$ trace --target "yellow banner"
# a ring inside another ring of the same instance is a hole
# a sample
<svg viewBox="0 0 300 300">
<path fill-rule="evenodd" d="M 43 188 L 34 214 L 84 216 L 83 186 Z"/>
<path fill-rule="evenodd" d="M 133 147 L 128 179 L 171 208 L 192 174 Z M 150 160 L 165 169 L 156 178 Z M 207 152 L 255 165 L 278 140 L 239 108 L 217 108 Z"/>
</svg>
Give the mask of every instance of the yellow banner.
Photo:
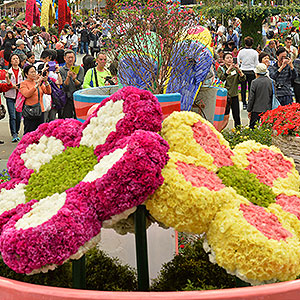
<svg viewBox="0 0 300 300">
<path fill-rule="evenodd" d="M 45 26 L 47 32 L 49 28 L 49 23 L 52 24 L 54 23 L 55 16 L 55 12 L 54 8 L 52 4 L 52 0 L 43 0 L 41 11 L 41 26 Z"/>
</svg>

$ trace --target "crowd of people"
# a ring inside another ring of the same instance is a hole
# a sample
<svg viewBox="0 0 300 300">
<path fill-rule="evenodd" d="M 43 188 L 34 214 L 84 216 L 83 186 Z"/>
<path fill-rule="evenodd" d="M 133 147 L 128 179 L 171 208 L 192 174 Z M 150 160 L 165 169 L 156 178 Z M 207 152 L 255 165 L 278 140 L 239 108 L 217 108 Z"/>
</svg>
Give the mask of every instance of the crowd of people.
<svg viewBox="0 0 300 300">
<path fill-rule="evenodd" d="M 248 111 L 249 123 L 250 128 L 254 128 L 255 124 L 260 120 L 260 114 L 268 110 L 272 109 L 272 100 L 274 95 L 281 105 L 287 105 L 295 101 L 300 103 L 300 56 L 299 29 L 300 23 L 297 17 L 284 21 L 279 17 L 273 17 L 263 21 L 262 28 L 262 44 L 254 48 L 254 41 L 252 37 L 248 36 L 243 38 L 241 34 L 241 21 L 237 18 L 230 20 L 227 28 L 221 24 L 218 24 L 214 18 L 207 20 L 207 25 L 211 32 L 213 39 L 212 45 L 215 53 L 215 75 L 224 85 L 228 92 L 227 105 L 225 111 L 224 123 L 222 128 L 226 127 L 228 122 L 230 110 L 232 111 L 235 126 L 241 125 L 239 102 L 239 85 L 241 90 L 241 98 L 243 109 Z"/>
<path fill-rule="evenodd" d="M 103 49 L 109 37 L 110 20 L 97 18 L 91 18 L 86 22 L 81 22 L 74 19 L 72 25 L 66 25 L 59 36 L 51 35 L 42 26 L 40 33 L 29 30 L 24 27 L 20 28 L 15 26 L 12 28 L 4 23 L 0 24 L 0 68 L 6 72 L 12 85 L 4 94 L 9 115 L 9 126 L 13 144 L 20 140 L 19 134 L 22 117 L 24 121 L 24 134 L 34 130 L 43 122 L 49 122 L 57 118 L 76 118 L 73 95 L 75 91 L 85 88 L 118 84 L 117 73 L 118 61 L 113 61 L 108 68 L 107 56 Z M 40 111 L 31 116 L 25 112 L 28 107 L 35 110 L 35 106 L 38 106 Z M 24 101 L 23 112 L 17 111 L 16 106 L 17 101 Z M 76 64 L 76 57 L 79 53 L 84 55 L 81 66 Z M 57 28 L 57 20 L 52 26 Z"/>
<path fill-rule="evenodd" d="M 9 127 L 13 142 L 18 142 L 22 116 L 24 120 L 24 133 L 35 130 L 41 123 L 51 121 L 57 118 L 76 118 L 73 95 L 75 91 L 83 88 L 98 87 L 118 84 L 117 72 L 118 68 L 118 60 L 107 62 L 107 55 L 103 50 L 110 41 L 110 31 L 113 21 L 96 15 L 83 21 L 74 18 L 71 25 L 66 24 L 59 35 L 52 35 L 42 26 L 40 32 L 17 26 L 11 27 L 4 23 L 0 24 L 0 68 L 6 71 L 5 79 L 10 82 L 11 86 L 4 94 L 9 115 Z M 279 18 L 273 17 L 262 24 L 262 44 L 254 48 L 254 40 L 250 36 L 242 37 L 242 23 L 237 17 L 229 21 L 227 27 L 213 19 L 206 21 L 206 25 L 210 30 L 212 37 L 214 52 L 213 78 L 218 77 L 228 91 L 223 128 L 227 126 L 231 110 L 235 126 L 241 125 L 239 95 L 241 94 L 243 109 L 248 111 L 250 128 L 254 127 L 259 118 L 260 113 L 270 109 L 274 92 L 281 105 L 286 105 L 294 101 L 300 102 L 300 48 L 299 29 L 300 23 L 297 18 L 284 22 Z M 26 113 L 16 110 L 16 101 L 24 100 L 24 108 L 39 106 L 37 116 L 32 117 Z M 82 65 L 75 64 L 78 54 L 83 54 Z M 52 26 L 57 30 L 58 26 L 57 19 Z"/>
</svg>

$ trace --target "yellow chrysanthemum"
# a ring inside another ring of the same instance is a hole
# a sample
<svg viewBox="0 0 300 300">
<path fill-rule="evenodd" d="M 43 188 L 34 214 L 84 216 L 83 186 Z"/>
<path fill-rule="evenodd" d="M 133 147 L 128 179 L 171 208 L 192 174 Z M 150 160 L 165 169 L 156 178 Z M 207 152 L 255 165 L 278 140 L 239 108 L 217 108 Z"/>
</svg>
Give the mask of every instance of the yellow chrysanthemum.
<svg viewBox="0 0 300 300">
<path fill-rule="evenodd" d="M 300 177 L 298 172 L 295 168 L 295 165 L 293 159 L 285 156 L 280 150 L 280 149 L 274 146 L 269 147 L 265 145 L 260 144 L 254 141 L 250 140 L 241 143 L 236 146 L 233 151 L 235 155 L 232 156 L 232 160 L 237 167 L 245 169 L 248 168 L 250 163 L 248 159 L 248 155 L 253 152 L 269 151 L 271 153 L 270 156 L 275 160 L 276 153 L 280 155 L 281 161 L 291 165 L 288 168 L 287 175 L 282 177 L 280 175 L 280 169 L 284 169 L 283 165 L 274 163 L 274 166 L 267 170 L 264 160 L 261 167 L 259 164 L 261 162 L 257 160 L 255 163 L 258 168 L 263 172 L 264 183 L 269 182 L 269 186 L 282 190 L 285 189 L 299 190 L 300 182 Z M 248 170 L 252 173 L 256 174 L 253 170 Z M 277 175 L 272 174 L 274 171 Z M 276 180 L 273 176 L 277 176 Z M 284 174 L 284 172 L 281 173 Z"/>
<path fill-rule="evenodd" d="M 226 159 L 230 159 L 230 155 L 233 155 L 229 147 L 229 143 L 224 138 L 212 125 L 198 114 L 191 112 L 173 112 L 169 117 L 164 120 L 161 132 L 162 137 L 169 143 L 170 151 L 178 152 L 188 156 L 192 156 L 199 159 L 207 166 L 208 166 L 215 162 L 212 152 L 219 146 L 223 149 L 222 154 L 225 153 L 225 148 L 228 151 Z M 204 124 L 204 127 L 209 133 L 202 138 L 210 139 L 211 145 L 206 144 L 207 148 L 211 148 L 213 151 L 209 153 L 195 140 L 195 125 L 200 123 Z M 204 156 L 206 160 L 203 160 Z"/>
<path fill-rule="evenodd" d="M 211 180 L 213 185 L 217 186 L 217 177 L 212 171 L 213 165 L 208 168 L 196 158 L 189 156 L 185 156 L 179 153 L 173 152 L 169 152 L 170 159 L 162 172 L 164 179 L 164 184 L 146 201 L 146 207 L 154 218 L 168 226 L 174 227 L 178 231 L 198 233 L 203 233 L 207 230 L 211 221 L 223 205 L 236 199 L 243 198 L 236 194 L 235 190 L 229 187 L 225 187 L 221 182 L 219 190 L 212 190 L 204 186 L 198 187 L 190 182 L 200 180 L 198 176 L 202 175 L 209 183 L 209 176 L 212 176 Z M 191 178 L 190 181 L 178 170 L 178 162 L 183 162 L 187 168 L 196 168 L 200 166 L 204 167 L 207 173 L 206 175 L 200 172 L 194 174 L 196 178 Z"/>
<path fill-rule="evenodd" d="M 253 284 L 259 284 L 267 282 L 271 282 L 289 280 L 295 279 L 300 273 L 300 242 L 294 229 L 284 217 L 279 219 L 284 229 L 281 230 L 287 230 L 290 235 L 284 239 L 278 240 L 265 236 L 262 232 L 248 222 L 240 209 L 240 204 L 235 201 L 235 204 L 227 207 L 218 212 L 215 218 L 211 224 L 207 233 L 207 240 L 212 251 L 211 258 L 230 273 L 235 275 L 244 280 Z M 269 213 L 268 209 L 264 209 Z"/>
</svg>

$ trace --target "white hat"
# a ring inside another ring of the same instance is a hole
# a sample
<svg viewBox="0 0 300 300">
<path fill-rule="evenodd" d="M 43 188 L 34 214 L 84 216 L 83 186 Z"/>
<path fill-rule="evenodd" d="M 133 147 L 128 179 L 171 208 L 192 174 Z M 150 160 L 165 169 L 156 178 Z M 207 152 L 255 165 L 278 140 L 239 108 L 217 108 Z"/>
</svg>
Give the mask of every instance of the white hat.
<svg viewBox="0 0 300 300">
<path fill-rule="evenodd" d="M 267 72 L 267 66 L 265 64 L 261 63 L 260 63 L 256 66 L 255 71 L 255 73 L 261 75 L 265 75 Z"/>
<path fill-rule="evenodd" d="M 26 45 L 27 43 L 21 39 L 18 39 L 16 42 L 16 46 L 19 46 L 23 44 Z"/>
</svg>

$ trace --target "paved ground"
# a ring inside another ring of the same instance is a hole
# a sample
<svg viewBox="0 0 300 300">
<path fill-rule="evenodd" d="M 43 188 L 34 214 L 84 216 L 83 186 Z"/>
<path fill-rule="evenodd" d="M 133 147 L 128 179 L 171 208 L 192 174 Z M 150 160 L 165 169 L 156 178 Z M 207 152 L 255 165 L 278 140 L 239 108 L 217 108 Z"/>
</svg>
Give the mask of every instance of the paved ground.
<svg viewBox="0 0 300 300">
<path fill-rule="evenodd" d="M 8 114 L 8 112 L 3 120 L 0 120 L 0 139 L 5 141 L 4 142 L 6 143 L 0 145 L 0 173 L 5 167 L 6 169 L 6 165 L 8 158 L 17 145 L 17 143 L 12 143 L 9 129 Z M 242 109 L 242 105 L 240 101 L 241 116 L 243 125 L 247 125 L 248 123 L 247 112 L 243 110 Z M 83 55 L 77 55 L 77 63 L 81 64 Z M 233 123 L 232 116 L 230 116 L 230 121 L 228 127 L 228 128 L 232 128 L 233 127 Z M 6 106 L 6 102 L 5 99 L 2 94 L 1 99 L 2 103 Z M 22 122 L 21 128 L 21 132 L 20 137 L 22 137 L 23 133 L 23 124 Z"/>
</svg>

